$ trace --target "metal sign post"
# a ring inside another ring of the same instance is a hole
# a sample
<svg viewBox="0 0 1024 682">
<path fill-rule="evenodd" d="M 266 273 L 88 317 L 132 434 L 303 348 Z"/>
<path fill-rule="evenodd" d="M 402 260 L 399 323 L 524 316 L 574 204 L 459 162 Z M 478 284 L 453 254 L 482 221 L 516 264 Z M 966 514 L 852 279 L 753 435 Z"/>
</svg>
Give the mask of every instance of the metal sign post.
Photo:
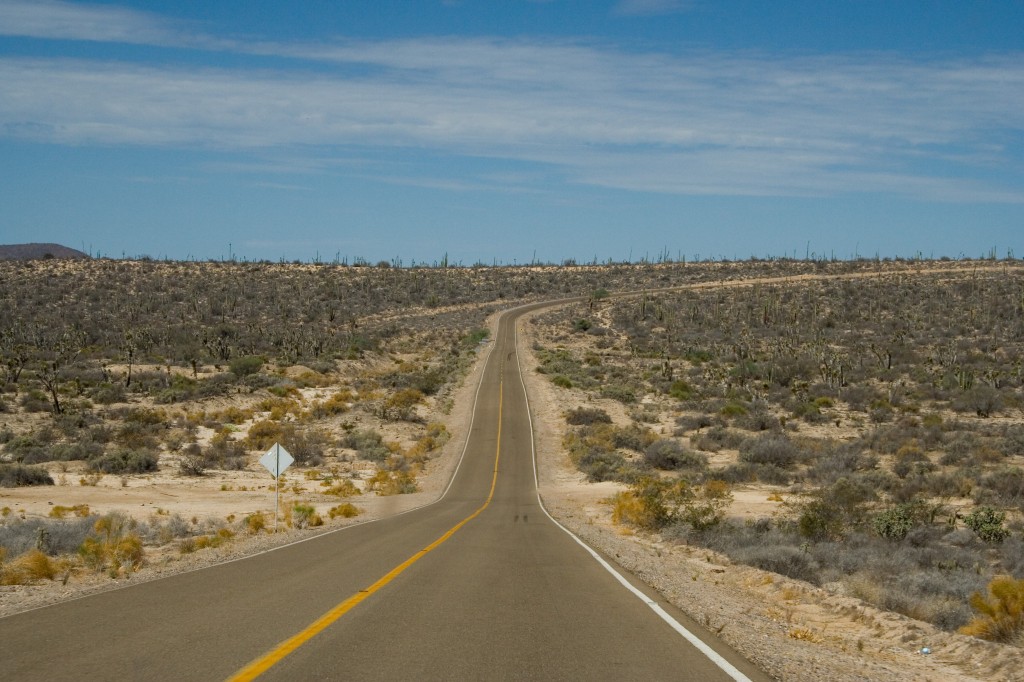
<svg viewBox="0 0 1024 682">
<path fill-rule="evenodd" d="M 279 513 L 280 483 L 280 474 L 284 472 L 295 460 L 286 449 L 275 443 L 263 456 L 259 461 L 275 478 L 275 519 L 274 530 L 275 535 L 278 529 Z"/>
</svg>

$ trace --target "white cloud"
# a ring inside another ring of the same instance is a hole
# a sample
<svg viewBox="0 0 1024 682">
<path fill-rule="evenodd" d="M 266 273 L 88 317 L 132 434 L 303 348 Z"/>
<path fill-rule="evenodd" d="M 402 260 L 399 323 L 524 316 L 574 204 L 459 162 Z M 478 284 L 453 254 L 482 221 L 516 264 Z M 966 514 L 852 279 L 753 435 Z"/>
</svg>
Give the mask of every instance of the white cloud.
<svg viewBox="0 0 1024 682">
<path fill-rule="evenodd" d="M 337 160 L 368 155 L 368 150 L 387 150 L 389 159 L 405 148 L 444 158 L 482 157 L 501 162 L 537 164 L 572 182 L 641 191 L 757 195 L 824 195 L 848 191 L 881 191 L 932 198 L 1022 201 L 1021 162 L 1013 148 L 1024 130 L 1024 62 L 1015 54 L 970 60 L 908 61 L 884 55 L 799 57 L 707 52 L 682 55 L 636 54 L 587 43 L 438 38 L 311 45 L 250 44 L 236 46 L 237 51 L 300 58 L 284 70 L 202 69 L 58 59 L 0 58 L 0 135 L 61 144 L 141 145 L 253 151 L 270 150 L 289 159 L 285 167 L 348 173 Z M 453 176 L 429 180 L 438 186 L 464 187 L 468 178 Z M 122 25 L 149 19 L 129 13 Z M 157 24 L 149 28 L 153 35 L 170 36 Z M 395 168 L 394 178 L 410 178 L 404 170 Z"/>
<path fill-rule="evenodd" d="M 693 2 L 689 0 L 620 0 L 613 9 L 613 13 L 626 16 L 653 16 L 677 13 L 692 10 Z"/>
<path fill-rule="evenodd" d="M 0 35 L 53 39 L 132 43 L 139 44 L 164 44 L 180 42 L 181 38 L 177 33 L 169 29 L 167 22 L 160 17 L 133 10 L 103 5 L 75 4 L 53 0 L 3 0 L 0 4 Z"/>
</svg>

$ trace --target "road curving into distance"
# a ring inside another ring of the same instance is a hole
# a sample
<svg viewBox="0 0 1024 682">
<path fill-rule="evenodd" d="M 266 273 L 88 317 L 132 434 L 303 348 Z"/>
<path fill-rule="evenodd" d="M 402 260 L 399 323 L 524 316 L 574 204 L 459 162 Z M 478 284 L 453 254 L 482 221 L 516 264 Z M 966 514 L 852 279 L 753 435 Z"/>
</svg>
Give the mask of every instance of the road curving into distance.
<svg viewBox="0 0 1024 682">
<path fill-rule="evenodd" d="M 552 303 L 524 306 L 502 314 L 482 372 L 462 460 L 447 491 L 439 501 L 401 515 L 346 528 L 256 556 L 0 619 L 0 675 L 9 680 L 331 680 L 764 680 L 768 678 L 648 588 L 595 553 L 549 517 L 538 500 L 532 422 L 515 343 L 515 323 L 521 315 Z"/>
</svg>

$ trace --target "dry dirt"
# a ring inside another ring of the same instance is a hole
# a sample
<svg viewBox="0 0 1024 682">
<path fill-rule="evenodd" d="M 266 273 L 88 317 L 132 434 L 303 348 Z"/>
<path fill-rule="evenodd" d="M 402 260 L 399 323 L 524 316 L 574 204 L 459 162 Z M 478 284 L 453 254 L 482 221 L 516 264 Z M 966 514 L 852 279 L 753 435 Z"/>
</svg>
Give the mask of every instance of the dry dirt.
<svg viewBox="0 0 1024 682">
<path fill-rule="evenodd" d="M 611 507 L 604 501 L 621 488 L 615 483 L 590 484 L 570 464 L 561 447 L 569 394 L 538 376 L 531 353 L 531 322 L 520 321 L 519 343 L 535 421 L 541 499 L 552 515 L 588 542 L 658 590 L 664 596 L 776 678 L 786 680 L 1024 680 L 1019 650 L 941 631 L 925 623 L 870 607 L 861 601 L 760 570 L 731 564 L 727 558 L 698 548 L 671 544 L 654 535 L 633 534 L 611 523 Z M 365 495 L 352 499 L 363 512 L 357 519 L 329 521 L 323 528 L 239 537 L 224 546 L 181 555 L 171 547 L 147 554 L 147 565 L 126 580 L 94 575 L 75 576 L 68 584 L 0 587 L 0 617 L 95 592 L 216 564 L 431 503 L 443 492 L 462 452 L 474 392 L 486 354 L 485 350 L 453 396 L 455 408 L 443 415 L 435 404 L 427 420 L 444 422 L 453 436 L 419 477 L 420 493 L 387 497 Z M 78 470 L 53 471 L 62 485 L 45 488 L 0 489 L 0 504 L 27 516 L 46 516 L 53 505 L 88 504 L 94 512 L 121 510 L 143 520 L 155 514 L 177 513 L 191 519 L 239 517 L 257 510 L 273 510 L 273 479 L 256 464 L 241 472 L 213 472 L 200 479 L 179 476 L 162 462 L 161 472 L 152 476 L 106 477 L 95 486 L 80 486 Z M 779 505 L 767 499 L 771 490 L 753 488 L 736 490 L 733 515 L 763 515 Z M 306 490 L 299 496 L 323 513 L 339 500 L 315 497 L 316 483 L 293 473 L 287 484 L 300 483 Z"/>
<path fill-rule="evenodd" d="M 564 412 L 582 405 L 602 407 L 612 415 L 623 408 L 613 401 L 582 398 L 555 386 L 536 372 L 537 363 L 529 352 L 535 338 L 530 319 L 520 323 L 519 345 L 535 420 L 541 497 L 553 516 L 593 546 L 659 591 L 663 596 L 777 679 L 800 681 L 918 680 L 922 681 L 985 680 L 1024 680 L 1018 649 L 938 630 L 929 624 L 875 608 L 862 601 L 758 569 L 732 564 L 728 558 L 704 549 L 666 542 L 656 534 L 636 534 L 612 523 L 609 498 L 626 487 L 615 482 L 588 483 L 584 475 L 573 467 L 560 446 L 566 427 Z M 778 509 L 779 503 L 767 499 L 776 489 L 768 486 L 736 489 L 730 514 L 737 517 L 763 517 Z"/>
<path fill-rule="evenodd" d="M 350 526 L 398 514 L 437 501 L 448 484 L 461 456 L 477 383 L 490 346 L 485 345 L 473 367 L 452 394 L 452 409 L 446 414 L 433 399 L 423 409 L 426 421 L 443 423 L 452 436 L 431 458 L 417 480 L 419 489 L 417 493 L 387 496 L 365 494 L 342 499 L 322 493 L 319 479 L 309 479 L 302 470 L 292 468 L 281 475 L 281 510 L 298 501 L 315 507 L 325 522 L 324 526 L 306 529 L 289 528 L 283 521 L 275 534 L 237 535 L 227 544 L 186 554 L 179 553 L 177 542 L 158 548 L 147 547 L 144 567 L 127 577 L 109 578 L 101 574 L 78 572 L 66 583 L 46 582 L 29 585 L 0 586 L 0 617 L 98 592 L 189 571 L 254 554 Z M 161 454 L 159 472 L 127 476 L 105 475 L 91 486 L 80 483 L 88 478 L 83 462 L 45 464 L 56 482 L 54 486 L 0 488 L 0 507 L 24 518 L 48 517 L 55 506 L 87 505 L 90 513 L 122 512 L 140 521 L 163 520 L 178 514 L 198 529 L 213 521 L 240 519 L 255 512 L 263 512 L 270 520 L 275 516 L 275 478 L 252 457 L 246 469 L 239 471 L 208 470 L 202 478 L 179 475 L 176 455 Z M 359 426 L 371 426 L 380 430 L 388 441 L 411 445 L 413 426 L 407 423 L 369 422 L 367 415 L 347 416 Z M 318 472 L 334 472 L 345 478 L 354 472 L 365 480 L 377 469 L 372 463 L 329 456 Z M 350 501 L 361 511 L 358 517 L 329 519 L 329 508 Z M 336 387 L 302 389 L 305 402 L 332 395 Z M 205 401 L 204 409 L 222 409 L 233 405 L 229 399 Z M 206 445 L 213 431 L 200 428 L 199 442 Z M 242 434 L 252 424 L 252 418 L 237 427 Z M 357 475 L 355 484 L 363 485 Z"/>
</svg>

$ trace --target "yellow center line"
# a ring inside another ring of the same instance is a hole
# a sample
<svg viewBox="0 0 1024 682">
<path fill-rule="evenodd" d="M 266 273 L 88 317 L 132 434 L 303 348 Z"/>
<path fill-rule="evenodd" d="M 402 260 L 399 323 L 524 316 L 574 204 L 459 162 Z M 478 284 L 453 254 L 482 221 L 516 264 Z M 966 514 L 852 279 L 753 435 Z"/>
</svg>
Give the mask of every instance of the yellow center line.
<svg viewBox="0 0 1024 682">
<path fill-rule="evenodd" d="M 358 592 L 329 610 L 306 628 L 279 644 L 273 649 L 250 663 L 229 678 L 227 682 L 240 682 L 254 680 L 332 624 L 353 608 L 389 583 L 424 556 L 445 542 L 461 528 L 480 514 L 488 507 L 493 497 L 496 486 L 500 456 L 503 397 L 503 379 L 499 384 L 499 409 L 497 435 L 497 444 L 492 481 L 489 493 L 483 505 L 430 544 L 394 568 L 366 589 Z"/>
</svg>

